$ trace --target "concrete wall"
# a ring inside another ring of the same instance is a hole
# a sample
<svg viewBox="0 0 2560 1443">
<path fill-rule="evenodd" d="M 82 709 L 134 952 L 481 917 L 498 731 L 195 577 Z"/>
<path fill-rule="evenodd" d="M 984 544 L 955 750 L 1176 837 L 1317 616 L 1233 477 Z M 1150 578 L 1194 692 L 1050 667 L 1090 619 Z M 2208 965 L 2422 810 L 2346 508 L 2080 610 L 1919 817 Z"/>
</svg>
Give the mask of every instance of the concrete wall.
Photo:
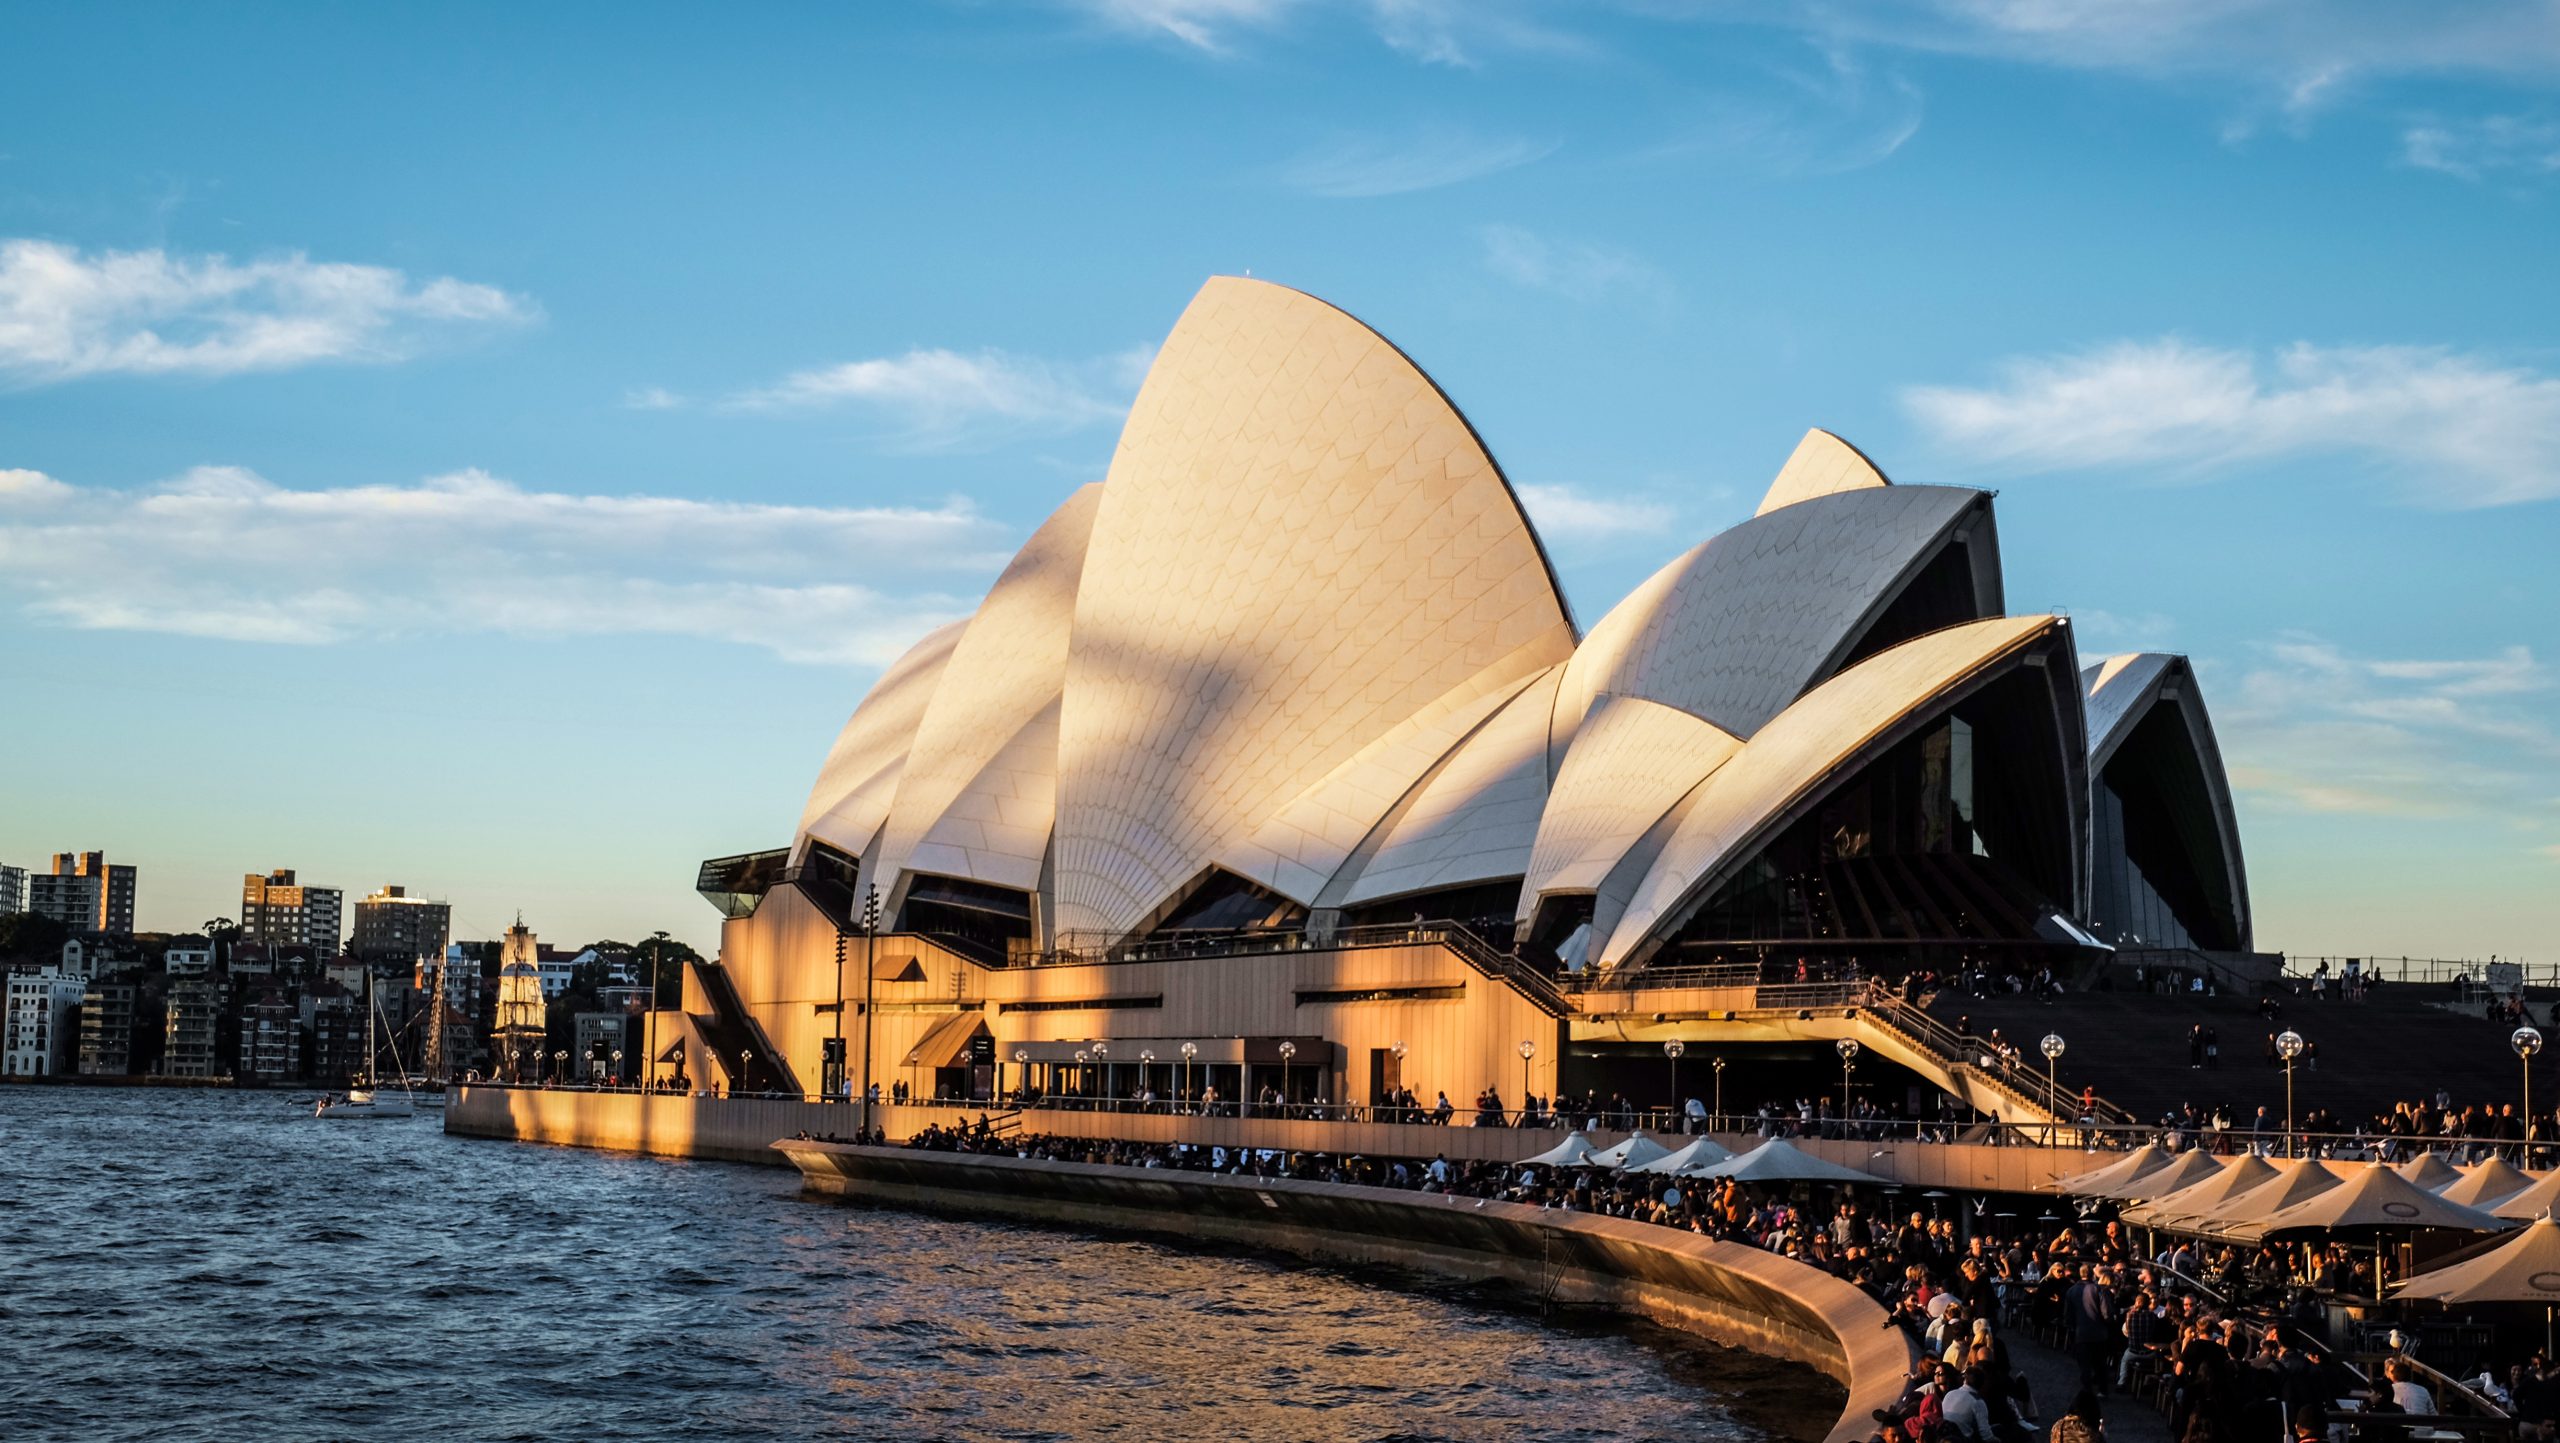
<svg viewBox="0 0 2560 1443">
<path fill-rule="evenodd" d="M 1877 1304 L 1840 1279 L 1761 1250 L 1621 1219 L 1372 1188 L 897 1149 L 782 1143 L 813 1186 L 861 1201 L 1053 1224 L 1201 1238 L 1354 1265 L 1390 1266 L 1478 1280 L 1499 1279 L 1543 1297 L 1604 1304 L 1737 1347 L 1806 1364 L 1842 1383 L 1848 1396 L 1827 1443 L 1854 1443 L 1873 1431 L 1871 1412 L 1896 1398 L 1909 1360 L 1908 1344 Z"/>
</svg>

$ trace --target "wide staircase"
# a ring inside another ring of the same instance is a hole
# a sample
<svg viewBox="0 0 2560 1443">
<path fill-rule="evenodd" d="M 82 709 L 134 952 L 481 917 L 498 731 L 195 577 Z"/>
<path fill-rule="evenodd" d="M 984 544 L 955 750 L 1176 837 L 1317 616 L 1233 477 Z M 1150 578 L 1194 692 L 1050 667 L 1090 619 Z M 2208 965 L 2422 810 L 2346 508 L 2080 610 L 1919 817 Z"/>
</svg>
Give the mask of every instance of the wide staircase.
<svg viewBox="0 0 2560 1443">
<path fill-rule="evenodd" d="M 2399 983 L 2380 986 L 2359 1003 L 2281 992 L 2277 1017 L 2262 1017 L 2257 994 L 2165 995 L 2135 990 L 2073 991 L 2047 1001 L 2024 995 L 1973 996 L 1950 988 L 1933 997 L 1925 1011 L 1946 1030 L 1988 1039 L 1995 1031 L 2041 1073 L 2040 1038 L 2051 1032 L 2065 1039 L 2057 1074 L 2066 1093 L 2086 1086 L 2148 1123 L 2189 1101 L 2227 1109 L 2234 1125 L 2245 1128 L 2261 1104 L 2279 1124 L 2285 1113 L 2285 1072 L 2269 1056 L 2268 1037 L 2291 1028 L 2318 1048 L 2295 1065 L 2294 1096 L 2297 1118 L 2324 1107 L 2347 1126 L 2443 1088 L 2457 1105 L 2520 1102 L 2521 1067 L 2508 1045 L 2509 1025 L 2487 1021 L 2477 1006 L 2452 1011 L 2453 989 L 2448 985 Z M 2219 1066 L 2191 1067 L 2189 1033 L 2200 1024 L 2219 1034 Z M 2547 1109 L 2560 1099 L 2560 1074 L 2537 1064 L 2537 1105 Z"/>
<path fill-rule="evenodd" d="M 710 1015 L 694 1015 L 694 1021 L 727 1076 L 732 1094 L 764 1093 L 797 1095 L 803 1091 L 791 1070 L 749 1016 L 725 967 L 718 962 L 695 962 L 691 965 L 713 1010 Z"/>
</svg>

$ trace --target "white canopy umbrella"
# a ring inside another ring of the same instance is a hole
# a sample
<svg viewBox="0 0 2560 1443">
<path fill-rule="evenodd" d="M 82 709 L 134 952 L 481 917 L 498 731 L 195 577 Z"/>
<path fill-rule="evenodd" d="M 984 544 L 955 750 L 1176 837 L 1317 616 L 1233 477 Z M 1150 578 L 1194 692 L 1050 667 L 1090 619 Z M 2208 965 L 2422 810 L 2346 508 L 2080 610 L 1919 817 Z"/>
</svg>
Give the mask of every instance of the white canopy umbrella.
<svg viewBox="0 0 2560 1443">
<path fill-rule="evenodd" d="M 2281 1170 L 2253 1153 L 2235 1159 L 2232 1164 L 2187 1186 L 2125 1208 L 2122 1215 L 2128 1221 L 2151 1227 L 2169 1227 L 2181 1220 L 2205 1214 L 2226 1201 L 2277 1180 Z"/>
<path fill-rule="evenodd" d="M 1592 1153 L 1589 1165 L 1625 1169 L 1637 1168 L 1667 1155 L 1670 1150 L 1641 1132 L 1636 1132 L 1611 1147 Z"/>
<path fill-rule="evenodd" d="M 1541 1165 L 1561 1167 L 1592 1166 L 1592 1151 L 1588 1136 L 1577 1129 L 1569 1133 L 1563 1141 L 1550 1150 L 1522 1161 L 1521 1166 Z"/>
<path fill-rule="evenodd" d="M 2553 1171 L 2542 1175 L 2524 1190 L 2495 1205 L 2490 1211 L 2499 1217 L 2521 1221 L 2541 1217 L 2560 1205 L 2560 1171 Z"/>
<path fill-rule="evenodd" d="M 2428 1151 L 2396 1169 L 2401 1176 L 2416 1185 L 2431 1192 L 2440 1192 L 2464 1178 L 2462 1172 L 2448 1163 L 2436 1152 Z"/>
<path fill-rule="evenodd" d="M 2534 1178 L 2496 1155 L 2487 1160 L 2468 1168 L 2460 1180 L 2439 1190 L 2439 1195 L 2450 1201 L 2494 1212 L 2497 1206 L 2534 1185 Z"/>
<path fill-rule="evenodd" d="M 1749 1152 L 1692 1172 L 1688 1175 L 1701 1178 L 1728 1178 L 1741 1182 L 1759 1183 L 1789 1181 L 1882 1184 L 1885 1180 L 1868 1173 L 1834 1164 L 1805 1153 L 1785 1139 L 1772 1139 Z"/>
<path fill-rule="evenodd" d="M 2459 1262 L 2403 1280 L 2395 1289 L 2398 1297 L 2468 1305 L 2509 1302 L 2540 1303 L 2546 1307 L 2546 1348 L 2550 1347 L 2553 1310 L 2560 1302 L 2560 1224 L 2545 1215 L 2499 1244 Z"/>
<path fill-rule="evenodd" d="M 1731 1158 L 1735 1154 L 1710 1138 L 1700 1137 L 1680 1148 L 1652 1161 L 1629 1167 L 1627 1171 L 1654 1174 L 1679 1174 L 1692 1169 L 1703 1169 Z"/>
<path fill-rule="evenodd" d="M 2378 1161 L 2356 1171 L 2336 1187 L 2264 1218 L 2257 1230 L 2262 1237 L 2289 1231 L 2373 1228 L 2441 1228 L 2474 1231 L 2494 1231 L 2511 1225 L 2494 1215 L 2447 1200 L 2420 1187 Z"/>
<path fill-rule="evenodd" d="M 2100 1188 L 2087 1190 L 2089 1196 L 2136 1202 L 2160 1197 L 2218 1176 L 2223 1169 L 2223 1164 L 2211 1155 L 2200 1150 L 2190 1150 L 2179 1155 L 2163 1167 Z"/>
<path fill-rule="evenodd" d="M 2146 1144 L 2130 1154 L 2090 1171 L 2054 1184 L 2056 1191 L 2068 1194 L 2084 1194 L 2093 1189 L 2133 1178 L 2167 1165 L 2172 1155 L 2155 1145 Z"/>
<path fill-rule="evenodd" d="M 2205 1235 L 2242 1234 L 2256 1222 L 2339 1186 L 2343 1179 L 2326 1164 L 2316 1159 L 2305 1159 L 2280 1169 L 2280 1176 L 2261 1187 L 2228 1199 L 2202 1214 L 2180 1220 L 2175 1230 Z"/>
</svg>

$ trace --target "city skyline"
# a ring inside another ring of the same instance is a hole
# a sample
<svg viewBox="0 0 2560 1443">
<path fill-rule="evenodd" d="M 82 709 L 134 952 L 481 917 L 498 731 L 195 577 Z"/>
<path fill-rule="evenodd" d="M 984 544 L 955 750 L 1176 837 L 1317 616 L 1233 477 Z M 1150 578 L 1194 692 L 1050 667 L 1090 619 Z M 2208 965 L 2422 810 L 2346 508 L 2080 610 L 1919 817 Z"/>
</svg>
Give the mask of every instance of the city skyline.
<svg viewBox="0 0 2560 1443">
<path fill-rule="evenodd" d="M 1996 487 L 2015 610 L 2072 604 L 2085 660 L 2132 648 L 2193 655 L 2231 764 L 2263 948 L 2310 953 L 2550 956 L 2560 922 L 2560 737 L 2550 722 L 2560 385 L 2548 284 L 2560 47 L 2544 10 L 2500 5 L 2424 41 L 2371 11 L 2294 24 L 2283 7 L 2013 27 L 1972 7 L 1908 5 L 1809 22 L 1748 10 L 1117 1 L 869 12 L 788 36 L 728 17 L 591 34 L 554 14 L 14 14 L 0 28 L 35 65 L 0 106 L 0 719 L 22 750 L 0 818 L 0 863 L 95 847 L 142 868 L 137 926 L 182 931 L 236 908 L 242 873 L 287 864 L 355 899 L 392 880 L 454 903 L 453 936 L 496 937 L 520 909 L 548 936 L 716 942 L 717 915 L 689 893 L 699 859 L 785 844 L 795 796 L 878 669 L 931 627 L 966 612 L 1038 521 L 1102 470 L 1155 338 L 1207 275 L 1253 273 L 1342 303 L 1442 380 L 1518 488 L 1585 629 L 1660 563 L 1739 520 L 1808 425 L 1835 429 L 1903 481 Z"/>
</svg>

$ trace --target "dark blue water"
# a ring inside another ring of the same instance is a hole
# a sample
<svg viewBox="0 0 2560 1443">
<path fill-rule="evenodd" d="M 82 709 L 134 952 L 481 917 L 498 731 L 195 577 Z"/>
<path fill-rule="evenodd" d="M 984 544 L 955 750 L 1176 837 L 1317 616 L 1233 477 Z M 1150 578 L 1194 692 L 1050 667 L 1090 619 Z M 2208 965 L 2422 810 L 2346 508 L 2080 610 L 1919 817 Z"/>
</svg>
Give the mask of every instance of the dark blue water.
<svg viewBox="0 0 2560 1443">
<path fill-rule="evenodd" d="M 1273 1260 L 866 1209 L 802 1194 L 792 1172 L 446 1138 L 432 1113 L 407 1122 L 314 1122 L 281 1094 L 0 1087 L 0 1437 L 71 1440 L 888 1439 L 1756 1439 L 1825 1428 L 1832 1403 L 1803 1374 L 1590 1314 L 1544 1324 L 1533 1312 L 1425 1282 L 1391 1286 Z"/>
</svg>

